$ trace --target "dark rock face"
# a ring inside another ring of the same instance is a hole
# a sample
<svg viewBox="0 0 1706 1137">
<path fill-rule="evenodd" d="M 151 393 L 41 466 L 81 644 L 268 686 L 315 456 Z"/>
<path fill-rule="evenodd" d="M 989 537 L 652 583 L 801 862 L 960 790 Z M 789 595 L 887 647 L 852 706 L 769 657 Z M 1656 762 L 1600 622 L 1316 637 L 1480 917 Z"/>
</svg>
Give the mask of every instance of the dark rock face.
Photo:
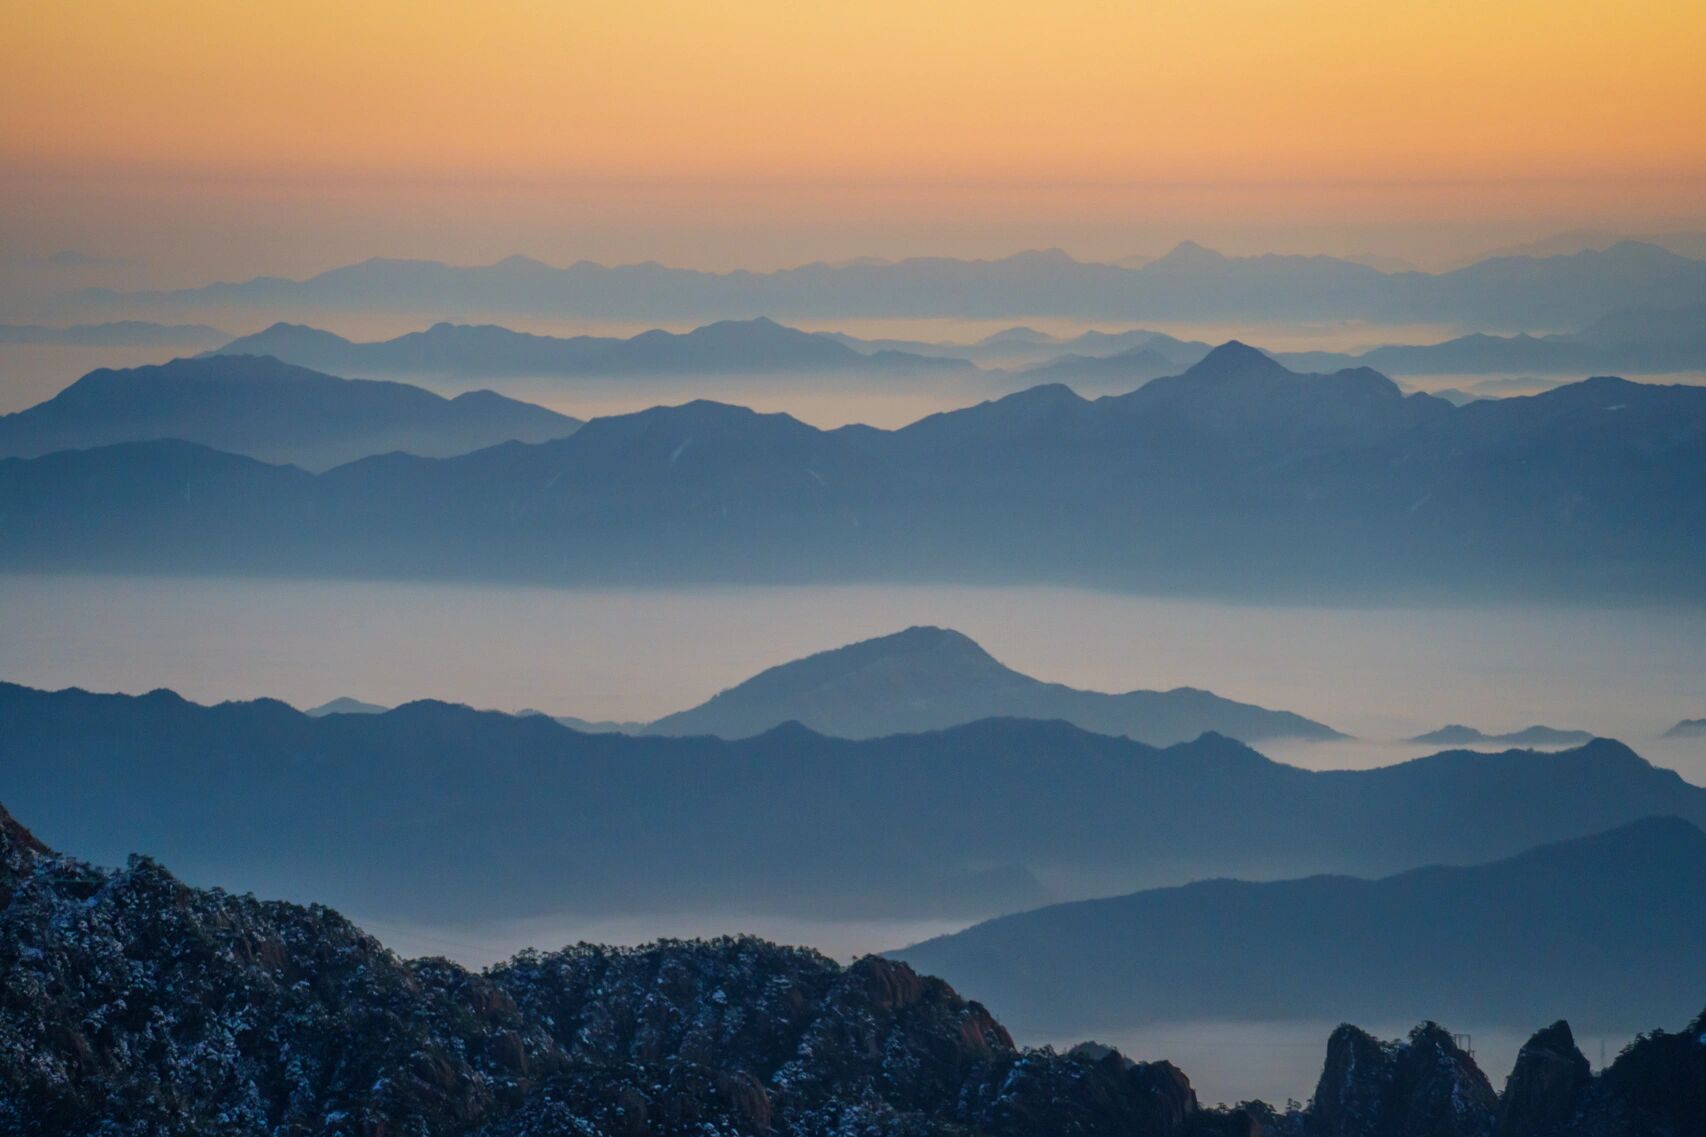
<svg viewBox="0 0 1706 1137">
<path fill-rule="evenodd" d="M 1388 1111 L 1396 1120 L 1386 1131 L 1398 1137 L 1484 1137 L 1492 1132 L 1499 1107 L 1498 1098 L 1485 1076 L 1468 1055 L 1456 1045 L 1449 1033 L 1435 1024 L 1425 1023 L 1412 1032 L 1408 1042 L 1398 1048 L 1395 1089 L 1397 1110 Z"/>
<path fill-rule="evenodd" d="M 482 976 L 442 960 L 402 961 L 334 912 L 189 888 L 146 857 L 109 872 L 54 854 L 0 811 L 0 1104 L 0 1133 L 53 1134 L 589 1134 L 1072 1133 L 1188 1137 L 1200 1112 L 1187 1080 L 1172 1066 L 1020 1050 L 987 1010 L 902 964 L 872 957 L 845 968 L 815 953 L 745 938 L 616 949 L 583 945 L 552 954 L 526 953 Z"/>
<path fill-rule="evenodd" d="M 1506 1085 L 1500 1107 L 1498 1137 L 1554 1137 L 1575 1117 L 1593 1081 L 1589 1062 L 1576 1045 L 1568 1023 L 1560 1021 L 1536 1033 L 1522 1048 Z"/>
<path fill-rule="evenodd" d="M 1706 1013 L 1683 1033 L 1643 1035 L 1602 1076 L 1589 1077 L 1565 1025 L 1557 1024 L 1529 1042 L 1502 1106 L 1471 1059 L 1431 1022 L 1394 1044 L 1345 1025 L 1334 1032 L 1312 1111 L 1280 1114 L 1258 1101 L 1229 1109 L 1203 1109 L 1184 1074 L 1168 1062 L 1137 1063 L 1104 1046 L 1022 1051 L 984 1008 L 901 963 L 870 957 L 845 968 L 813 952 L 742 938 L 526 953 L 479 976 L 445 960 L 402 961 L 334 912 L 187 887 L 146 857 L 109 872 L 51 852 L 0 808 L 0 1134 L 125 1137 L 206 1133 L 367 1137 L 842 1137 L 1056 1137 L 1678 1137 L 1706 1133 Z"/>
<path fill-rule="evenodd" d="M 1341 1024 L 1329 1038 L 1323 1071 L 1314 1096 L 1309 1125 L 1310 1137 L 1370 1137 L 1379 1132 L 1384 1110 L 1389 1100 L 1394 1066 L 1393 1044 L 1380 1042 L 1356 1026 Z"/>
<path fill-rule="evenodd" d="M 1493 1132 L 1499 1101 L 1484 1075 L 1441 1027 L 1425 1022 L 1404 1043 L 1382 1043 L 1357 1028 L 1342 1024 L 1330 1038 L 1327 1057 L 1309 1118 L 1309 1132 L 1316 1137 L 1487 1137 Z"/>
<path fill-rule="evenodd" d="M 1657 1030 L 1638 1037 L 1611 1066 L 1596 1077 L 1580 1115 L 1564 1131 L 1574 1137 L 1689 1137 L 1706 1132 L 1706 1010 L 1678 1034 Z"/>
<path fill-rule="evenodd" d="M 461 1131 L 526 1096 L 537 1078 L 564 1064 L 546 1031 L 520 1017 L 511 999 L 489 981 L 439 960 L 405 964 L 333 911 L 276 904 L 187 888 L 150 859 L 135 858 L 123 872 L 107 872 L 44 852 L 7 826 L 0 858 L 15 881 L 0 933 L 0 1131 L 73 1134 L 107 1127 L 114 1133 L 264 1132 L 432 1133 Z"/>
</svg>

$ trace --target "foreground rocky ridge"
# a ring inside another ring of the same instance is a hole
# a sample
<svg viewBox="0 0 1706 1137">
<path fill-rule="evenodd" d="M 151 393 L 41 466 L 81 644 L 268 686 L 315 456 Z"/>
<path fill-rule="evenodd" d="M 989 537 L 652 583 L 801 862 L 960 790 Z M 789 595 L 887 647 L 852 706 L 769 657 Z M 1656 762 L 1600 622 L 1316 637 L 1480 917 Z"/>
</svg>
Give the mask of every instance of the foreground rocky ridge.
<svg viewBox="0 0 1706 1137">
<path fill-rule="evenodd" d="M 1502 1101 L 1446 1032 L 1427 1023 L 1403 1043 L 1382 1043 L 1347 1025 L 1334 1034 L 1313 1109 L 1282 1115 L 1262 1105 L 1204 1109 L 1182 1073 L 1167 1063 L 1133 1063 L 1106 1049 L 1021 1050 L 983 1007 L 901 964 L 871 957 L 844 968 L 814 952 L 745 938 L 618 949 L 583 945 L 548 954 L 529 952 L 479 975 L 443 960 L 402 961 L 335 912 L 187 887 L 150 859 L 136 856 L 124 870 L 102 870 L 50 851 L 0 808 L 0 1132 L 26 1134 L 322 1133 L 378 1136 L 453 1134 L 1123 1134 L 1144 1137 L 1410 1137 L 1629 1137 L 1706 1132 L 1706 1014 L 1683 1034 L 1642 1037 L 1608 1071 L 1593 1077 L 1562 1023 L 1540 1033 L 1524 1050 Z"/>
</svg>

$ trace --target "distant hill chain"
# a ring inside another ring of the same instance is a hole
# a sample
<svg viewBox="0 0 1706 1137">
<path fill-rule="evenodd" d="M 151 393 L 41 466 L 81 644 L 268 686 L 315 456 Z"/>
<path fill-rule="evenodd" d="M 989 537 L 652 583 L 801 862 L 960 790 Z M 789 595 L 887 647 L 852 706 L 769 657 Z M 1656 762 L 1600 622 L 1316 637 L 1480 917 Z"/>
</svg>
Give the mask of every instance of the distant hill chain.
<svg viewBox="0 0 1706 1137">
<path fill-rule="evenodd" d="M 186 441 L 141 441 L 0 463 L 0 568 L 246 573 L 603 583 L 896 581 L 1043 582 L 1176 593 L 1396 597 L 1507 595 L 1638 599 L 1701 595 L 1706 575 L 1706 389 L 1597 378 L 1532 396 L 1455 405 L 1424 395 L 1404 395 L 1390 379 L 1362 367 L 1319 376 L 1293 373 L 1262 352 L 1231 341 L 1178 375 L 1152 380 L 1129 394 L 1090 401 L 1054 384 L 886 430 L 855 426 L 823 431 L 786 416 L 703 402 L 596 419 L 556 442 L 501 445 L 456 457 L 374 456 L 314 476 Z"/>
<path fill-rule="evenodd" d="M 417 375 L 570 375 L 623 377 L 830 372 L 842 374 L 951 373 L 974 370 L 969 361 L 889 350 L 858 351 L 832 338 L 789 328 L 761 318 L 748 321 L 714 323 L 680 335 L 656 329 L 627 339 L 601 336 L 552 337 L 515 332 L 501 327 L 442 324 L 384 342 L 355 343 L 331 333 L 297 325 L 277 324 L 257 334 L 238 338 L 208 355 L 265 355 L 341 374 L 395 373 Z"/>
<path fill-rule="evenodd" d="M 1163 749 L 1087 732 L 1066 723 L 995 718 L 939 731 L 863 740 L 830 739 L 793 724 L 742 741 L 578 733 L 550 720 L 417 702 L 386 713 L 309 716 L 272 700 L 201 707 L 164 691 L 136 697 L 0 685 L 1 797 L 31 815 L 43 836 L 111 860 L 140 845 L 170 857 L 191 880 L 334 901 L 378 918 L 483 920 L 550 913 L 767 912 L 838 917 L 981 916 L 1223 875 L 1266 880 L 1328 871 L 1375 877 L 1429 863 L 1473 864 L 1664 814 L 1706 825 L 1706 792 L 1609 740 L 1562 752 L 1446 753 L 1374 770 L 1315 772 L 1280 764 L 1217 734 Z"/>
<path fill-rule="evenodd" d="M 1559 255 L 1494 257 L 1446 273 L 1384 272 L 1365 264 L 1323 256 L 1226 256 L 1190 242 L 1136 267 L 1078 261 L 1058 250 L 1033 251 L 995 260 L 928 258 L 833 265 L 818 263 L 770 272 L 706 272 L 646 263 L 610 267 L 583 261 L 560 269 L 520 255 L 486 266 L 456 266 L 429 261 L 375 259 L 334 269 L 301 281 L 270 277 L 173 291 L 135 292 L 89 289 L 61 301 L 68 309 L 191 310 L 234 308 L 282 313 L 313 310 L 434 311 L 620 319 L 699 320 L 774 317 L 1070 317 L 1095 320 L 1162 319 L 1186 321 L 1304 319 L 1366 320 L 1390 323 L 1455 323 L 1487 330 L 1546 331 L 1575 327 L 1622 309 L 1706 304 L 1706 263 L 1639 241 Z"/>
<path fill-rule="evenodd" d="M 437 325 L 387 341 L 360 343 L 310 327 L 280 323 L 203 354 L 264 355 L 337 374 L 475 378 L 522 375 L 635 380 L 649 377 L 792 374 L 922 381 L 986 374 L 1011 386 L 1063 382 L 1087 394 L 1127 390 L 1151 379 L 1177 373 L 1207 356 L 1213 345 L 1143 329 L 1058 337 L 1019 326 L 967 343 L 862 338 L 839 333 L 799 331 L 762 318 L 717 322 L 680 335 L 656 329 L 627 339 L 595 336 L 553 337 L 512 331 L 499 326 Z M 1599 374 L 1658 374 L 1706 371 L 1706 304 L 1676 309 L 1621 309 L 1574 332 L 1537 336 L 1472 334 L 1432 344 L 1381 346 L 1357 353 L 1274 350 L 1267 353 L 1293 370 L 1321 372 L 1368 366 L 1390 375 L 1585 376 Z"/>
</svg>

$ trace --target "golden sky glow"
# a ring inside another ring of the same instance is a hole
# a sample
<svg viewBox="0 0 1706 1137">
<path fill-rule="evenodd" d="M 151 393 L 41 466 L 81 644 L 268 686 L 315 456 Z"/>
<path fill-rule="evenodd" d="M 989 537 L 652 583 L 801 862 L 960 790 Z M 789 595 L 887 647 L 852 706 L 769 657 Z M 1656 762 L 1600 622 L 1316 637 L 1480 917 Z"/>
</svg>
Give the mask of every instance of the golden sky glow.
<svg viewBox="0 0 1706 1137">
<path fill-rule="evenodd" d="M 1657 218 L 1685 215 L 1706 180 L 1706 4 L 1698 0 L 1420 2 L 1328 0 L 1166 0 L 1145 3 L 868 0 L 859 3 L 769 2 L 443 3 L 432 0 L 43 3 L 0 0 L 8 10 L 0 43 L 0 165 L 39 184 L 61 178 L 281 179 L 304 193 L 355 194 L 381 182 L 406 207 L 410 184 L 567 185 L 618 197 L 634 184 L 665 194 L 736 184 L 785 213 L 827 186 L 869 185 L 951 201 L 957 186 L 1036 212 L 1104 187 L 1283 187 L 1286 194 L 1321 188 L 1320 221 L 1344 187 L 1379 187 L 1426 211 L 1473 214 L 1477 197 L 1464 186 L 1532 185 L 1536 203 L 1625 197 Z"/>
</svg>

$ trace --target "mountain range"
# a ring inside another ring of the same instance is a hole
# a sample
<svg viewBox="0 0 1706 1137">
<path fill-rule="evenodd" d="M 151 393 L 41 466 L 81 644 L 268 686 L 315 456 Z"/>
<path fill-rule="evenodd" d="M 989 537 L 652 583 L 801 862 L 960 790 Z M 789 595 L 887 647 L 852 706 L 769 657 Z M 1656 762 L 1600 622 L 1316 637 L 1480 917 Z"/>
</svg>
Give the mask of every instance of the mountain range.
<svg viewBox="0 0 1706 1137">
<path fill-rule="evenodd" d="M 0 1124 L 10 1131 L 84 1137 L 176 1132 L 417 1134 L 421 1137 L 584 1137 L 588 1134 L 802 1137 L 955 1135 L 959 1137 L 1340 1137 L 1426 1134 L 1430 1137 L 1638 1137 L 1696 1132 L 1706 1123 L 1705 1013 L 1680 1034 L 1645 1033 L 1607 1069 L 1595 1075 L 1562 1021 L 1537 1033 L 1523 1048 L 1502 1097 L 1448 1032 L 1430 1022 L 1389 1043 L 1346 1025 L 1333 1032 L 1311 1107 L 1281 1112 L 1262 1103 L 1204 1108 L 1183 1072 L 1166 1062 L 1135 1062 L 1104 1046 L 1022 1050 L 987 1009 L 905 965 L 870 956 L 845 968 L 811 951 L 746 938 L 525 952 L 478 975 L 443 959 L 401 960 L 336 912 L 187 886 L 148 856 L 111 871 L 54 852 L 0 808 Z"/>
<path fill-rule="evenodd" d="M 682 334 L 655 329 L 627 338 L 593 336 L 557 337 L 528 334 L 493 325 L 475 326 L 439 323 L 429 329 L 378 342 L 354 342 L 326 331 L 284 322 L 228 343 L 209 355 L 265 355 L 339 374 L 381 374 L 481 376 L 542 375 L 629 377 L 706 374 L 834 373 L 840 375 L 892 376 L 909 373 L 970 373 L 975 369 L 967 361 L 881 349 L 863 353 L 831 338 L 782 326 L 767 318 L 713 323 Z"/>
<path fill-rule="evenodd" d="M 1535 395 L 1452 406 L 1361 368 L 1321 376 L 1293 373 L 1259 351 L 1232 341 L 1179 375 L 1153 380 L 1130 394 L 1087 401 L 1060 384 L 1040 387 L 886 431 L 858 425 L 825 431 L 788 417 L 703 401 L 593 420 L 567 438 L 535 445 L 507 444 L 444 460 L 396 455 L 363 459 L 314 477 L 183 442 L 132 443 L 0 464 L 0 567 L 473 578 L 576 584 L 598 582 L 931 580 L 1055 583 L 1195 594 L 1387 598 L 1524 594 L 1632 598 L 1698 595 L 1706 578 L 1706 389 L 1595 379 Z"/>
<path fill-rule="evenodd" d="M 322 470 L 371 455 L 400 451 L 442 457 L 483 449 L 506 441 L 542 442 L 572 435 L 581 421 L 487 391 L 470 392 L 448 399 L 423 389 L 394 382 L 342 379 L 258 355 L 176 360 L 156 366 L 90 372 L 46 402 L 0 418 L 0 456 L 29 458 L 58 452 L 173 439 L 265 461 Z"/>
<path fill-rule="evenodd" d="M 233 340 L 205 354 L 262 354 L 336 374 L 489 377 L 528 375 L 600 378 L 684 375 L 801 373 L 963 378 L 984 367 L 1009 384 L 1067 383 L 1082 393 L 1123 392 L 1157 377 L 1176 374 L 1205 357 L 1213 346 L 1145 329 L 1055 336 L 1019 325 L 968 343 L 862 338 L 842 333 L 806 332 L 761 318 L 715 323 L 681 335 L 656 329 L 628 338 L 597 336 L 551 337 L 491 326 L 443 324 L 381 342 L 358 343 L 316 328 L 284 323 Z M 1682 308 L 1620 309 L 1571 332 L 1504 336 L 1475 333 L 1432 344 L 1392 344 L 1353 353 L 1313 350 L 1267 352 L 1290 369 L 1320 372 L 1367 366 L 1389 375 L 1540 375 L 1663 374 L 1706 370 L 1706 303 Z M 119 338 L 126 328 L 173 330 L 134 322 L 87 329 Z M 1489 386 L 1477 395 L 1492 398 L 1499 393 Z"/>
<path fill-rule="evenodd" d="M 1456 723 L 1406 740 L 1416 744 L 1459 746 L 1491 743 L 1515 746 L 1579 746 L 1591 740 L 1594 736 L 1585 731 L 1560 729 L 1542 725 L 1536 725 L 1507 733 L 1492 734 Z"/>
<path fill-rule="evenodd" d="M 1008 1023 L 1030 1037 L 1083 1036 L 1161 1022 L 1285 1019 L 1402 1021 L 1422 1005 L 1453 1021 L 1520 1027 L 1550 1013 L 1592 1030 L 1634 1033 L 1668 1006 L 1693 1000 L 1706 985 L 1706 960 L 1698 950 L 1706 931 L 1706 832 L 1679 818 L 1650 818 L 1477 866 L 1422 868 L 1375 880 L 1330 875 L 1262 883 L 1214 880 L 1008 915 L 892 953 L 998 1008 Z"/>
<path fill-rule="evenodd" d="M 1639 241 L 1565 255 L 1497 257 L 1444 273 L 1382 272 L 1366 265 L 1324 256 L 1269 255 L 1231 258 L 1190 242 L 1136 268 L 1077 261 L 1060 250 L 1032 251 L 997 260 L 918 258 L 882 263 L 813 264 L 771 272 L 706 272 L 646 263 L 610 267 L 583 261 L 561 269 L 518 255 L 487 266 L 456 266 L 430 261 L 372 259 L 295 281 L 272 276 L 173 291 L 132 292 L 88 288 L 63 300 L 71 308 L 331 310 L 452 311 L 634 319 L 745 319 L 764 314 L 785 317 L 953 317 L 1058 316 L 1091 319 L 1362 319 L 1393 323 L 1456 323 L 1485 330 L 1550 330 L 1574 326 L 1627 307 L 1675 307 L 1706 302 L 1706 263 Z"/>
<path fill-rule="evenodd" d="M 1609 740 L 1562 752 L 1447 753 L 1368 771 L 1314 772 L 1273 762 L 1244 745 L 1214 734 L 1164 749 L 1087 732 L 1066 723 L 997 718 L 939 731 L 863 740 L 828 739 L 794 723 L 742 741 L 578 733 L 552 721 L 422 701 L 381 714 L 306 715 L 274 700 L 201 707 L 164 691 L 134 697 L 0 685 L 0 735 L 8 740 L 0 796 L 30 815 L 44 836 L 113 860 L 140 846 L 170 857 L 190 879 L 335 902 L 378 918 L 483 920 L 544 914 L 681 912 L 833 914 L 837 918 L 981 916 L 1217 876 L 1269 879 L 1323 872 L 1381 875 L 1429 863 L 1476 863 L 1657 814 L 1706 823 L 1706 792 Z"/>
<path fill-rule="evenodd" d="M 1002 665 L 970 638 L 947 628 L 915 627 L 775 666 L 719 694 L 702 705 L 660 718 L 641 729 L 653 734 L 750 737 L 792 720 L 829 737 L 862 738 L 935 730 L 993 717 L 1062 720 L 1096 733 L 1127 737 L 1158 746 L 1190 741 L 1209 731 L 1250 743 L 1272 738 L 1328 740 L 1346 737 L 1331 728 L 1289 712 L 1273 711 L 1190 688 L 1105 694 L 1037 680 Z"/>
</svg>

